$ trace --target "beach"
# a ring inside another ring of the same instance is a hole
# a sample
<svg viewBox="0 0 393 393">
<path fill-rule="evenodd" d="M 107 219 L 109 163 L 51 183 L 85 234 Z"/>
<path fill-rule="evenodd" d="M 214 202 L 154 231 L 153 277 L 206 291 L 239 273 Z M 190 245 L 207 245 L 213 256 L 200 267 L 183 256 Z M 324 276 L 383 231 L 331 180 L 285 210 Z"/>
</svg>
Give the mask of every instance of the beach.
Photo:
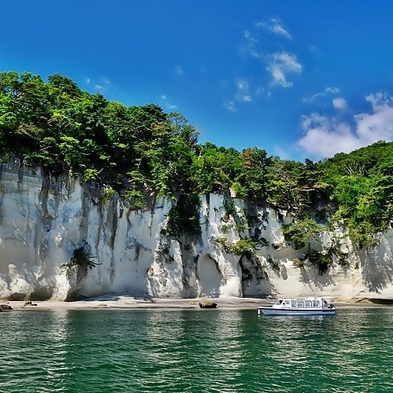
<svg viewBox="0 0 393 393">
<path fill-rule="evenodd" d="M 12 301 L 0 300 L 0 304 L 10 305 L 13 310 L 23 311 L 30 310 L 78 310 L 101 309 L 199 309 L 199 303 L 204 301 L 217 303 L 217 308 L 222 310 L 229 309 L 257 309 L 258 306 L 264 306 L 273 304 L 276 299 L 268 298 L 246 298 L 230 297 L 208 298 L 185 299 L 179 298 L 160 298 L 140 297 L 121 294 L 110 294 L 88 299 L 73 301 L 60 301 L 56 300 L 34 301 Z M 328 299 L 328 301 L 334 303 L 338 308 L 367 307 L 386 307 L 390 304 L 377 303 L 368 299 L 351 299 L 347 300 L 337 299 Z"/>
</svg>

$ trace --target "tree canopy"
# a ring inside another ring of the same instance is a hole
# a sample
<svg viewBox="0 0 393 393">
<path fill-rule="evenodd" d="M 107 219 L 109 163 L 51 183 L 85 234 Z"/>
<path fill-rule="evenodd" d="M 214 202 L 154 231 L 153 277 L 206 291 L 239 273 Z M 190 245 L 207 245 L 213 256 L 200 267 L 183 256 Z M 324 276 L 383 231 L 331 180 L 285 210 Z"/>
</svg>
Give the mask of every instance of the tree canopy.
<svg viewBox="0 0 393 393">
<path fill-rule="evenodd" d="M 47 83 L 39 76 L 28 73 L 4 72 L 0 74 L 0 153 L 4 160 L 17 156 L 26 165 L 38 165 L 54 175 L 67 173 L 81 178 L 87 182 L 96 182 L 105 188 L 111 188 L 132 202 L 136 208 L 143 208 L 146 195 L 164 196 L 173 199 L 177 204 L 172 213 L 176 218 L 175 232 L 188 227 L 193 233 L 197 227 L 197 215 L 199 196 L 204 193 L 234 191 L 237 197 L 242 198 L 253 204 L 267 204 L 291 212 L 297 220 L 306 222 L 311 218 L 323 222 L 341 220 L 349 229 L 352 239 L 360 246 L 369 246 L 373 244 L 375 234 L 390 227 L 393 215 L 393 143 L 379 142 L 348 154 L 340 153 L 332 158 L 315 163 L 308 159 L 303 163 L 269 156 L 265 150 L 251 147 L 240 152 L 233 148 L 218 147 L 211 143 L 198 144 L 198 131 L 179 113 L 166 113 L 156 104 L 128 107 L 118 102 L 107 101 L 101 93 L 92 94 L 82 90 L 71 79 L 57 74 L 49 77 Z M 314 215 L 318 207 L 329 204 L 332 208 L 324 214 Z"/>
</svg>

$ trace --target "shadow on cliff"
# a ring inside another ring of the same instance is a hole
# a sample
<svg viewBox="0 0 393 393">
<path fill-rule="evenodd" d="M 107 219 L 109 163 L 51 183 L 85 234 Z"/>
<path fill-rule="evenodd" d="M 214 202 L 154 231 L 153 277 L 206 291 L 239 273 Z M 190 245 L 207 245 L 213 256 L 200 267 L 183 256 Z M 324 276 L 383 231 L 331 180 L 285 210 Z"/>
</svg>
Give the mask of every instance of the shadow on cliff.
<svg viewBox="0 0 393 393">
<path fill-rule="evenodd" d="M 250 297 L 267 298 L 275 293 L 276 293 L 275 287 L 270 279 L 265 267 L 263 267 L 261 262 L 259 258 L 255 258 L 248 250 L 242 256 L 239 261 L 239 265 L 241 269 L 242 275 L 242 291 L 244 297 Z"/>
<path fill-rule="evenodd" d="M 326 269 L 326 271 L 322 271 L 317 267 L 311 266 L 309 267 L 300 267 L 300 275 L 301 279 L 300 280 L 303 284 L 308 285 L 310 289 L 314 290 L 313 286 L 321 290 L 329 286 L 336 285 L 329 273 L 329 268 Z"/>
<path fill-rule="evenodd" d="M 82 300 L 87 302 L 92 301 L 139 301 L 137 302 L 143 301 L 153 303 L 155 303 L 155 298 L 151 296 L 147 295 L 141 295 L 121 294 L 104 294 L 106 295 L 102 295 L 95 297 L 91 297 L 87 298 L 87 297 L 80 296 L 76 299 L 70 300 L 71 301 L 78 301 Z"/>
<path fill-rule="evenodd" d="M 368 287 L 369 291 L 378 293 L 382 290 L 387 288 L 392 283 L 393 275 L 393 264 L 392 251 L 389 246 L 388 242 L 384 242 L 378 247 L 371 249 L 362 251 L 360 257 L 364 283 Z"/>
</svg>

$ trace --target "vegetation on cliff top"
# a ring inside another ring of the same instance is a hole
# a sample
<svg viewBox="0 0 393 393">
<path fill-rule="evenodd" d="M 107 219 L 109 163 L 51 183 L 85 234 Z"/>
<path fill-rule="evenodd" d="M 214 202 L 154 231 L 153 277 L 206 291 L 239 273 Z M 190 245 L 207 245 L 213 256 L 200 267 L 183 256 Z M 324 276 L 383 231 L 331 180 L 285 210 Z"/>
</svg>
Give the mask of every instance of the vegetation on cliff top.
<svg viewBox="0 0 393 393">
<path fill-rule="evenodd" d="M 115 190 L 137 208 L 143 208 L 147 195 L 165 196 L 175 200 L 172 216 L 171 235 L 183 231 L 197 234 L 199 226 L 197 214 L 199 195 L 210 192 L 224 192 L 230 188 L 240 197 L 254 204 L 269 204 L 293 213 L 298 226 L 285 230 L 300 246 L 304 241 L 304 231 L 298 229 L 311 218 L 322 224 L 336 220 L 345 224 L 355 245 L 369 247 L 376 243 L 375 234 L 389 228 L 393 217 L 393 143 L 379 142 L 348 154 L 338 154 L 334 157 L 315 163 L 308 159 L 303 163 L 268 156 L 265 150 L 254 147 L 239 152 L 232 148 L 218 147 L 210 143 L 198 144 L 198 131 L 179 113 L 166 113 L 156 104 L 128 107 L 116 102 L 107 101 L 100 93 L 93 94 L 83 91 L 69 78 L 59 75 L 50 76 L 46 83 L 39 76 L 28 73 L 0 72 L 0 153 L 5 161 L 13 156 L 20 158 L 25 165 L 40 165 L 47 171 L 55 175 L 66 173 L 99 183 L 104 191 Z"/>
</svg>

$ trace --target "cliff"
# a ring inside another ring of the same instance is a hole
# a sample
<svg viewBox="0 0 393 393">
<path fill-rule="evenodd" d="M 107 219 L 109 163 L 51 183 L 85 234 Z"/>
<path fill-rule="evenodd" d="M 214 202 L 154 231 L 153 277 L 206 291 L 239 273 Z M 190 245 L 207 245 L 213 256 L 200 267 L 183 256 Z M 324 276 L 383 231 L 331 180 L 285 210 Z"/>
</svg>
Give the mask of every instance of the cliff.
<svg viewBox="0 0 393 393">
<path fill-rule="evenodd" d="M 1 197 L 0 202 L 0 298 L 45 300 L 50 298 L 62 300 L 113 293 L 127 293 L 137 296 L 184 298 L 211 296 L 255 297 L 280 294 L 298 296 L 323 295 L 341 299 L 376 298 L 393 299 L 393 231 L 382 234 L 380 245 L 370 250 L 354 250 L 344 228 L 323 232 L 314 246 L 323 255 L 328 253 L 333 243 L 340 252 L 333 255 L 331 262 L 323 268 L 307 257 L 308 247 L 297 250 L 283 236 L 280 226 L 291 221 L 290 216 L 270 208 L 245 205 L 241 199 L 233 199 L 237 217 L 229 216 L 224 207 L 224 196 L 215 194 L 203 195 L 200 211 L 201 234 L 192 236 L 183 235 L 178 238 L 170 237 L 165 230 L 168 222 L 167 215 L 172 206 L 171 200 L 149 200 L 149 209 L 136 210 L 116 194 L 110 198 L 100 198 L 99 190 L 72 177 L 54 177 L 44 174 L 40 168 L 29 168 L 12 161 L 0 166 Z M 264 244 L 254 252 L 234 253 L 234 247 L 240 239 L 249 237 L 258 238 Z M 76 250 L 83 250 L 91 256 L 92 265 L 83 267 L 69 265 Z"/>
</svg>

